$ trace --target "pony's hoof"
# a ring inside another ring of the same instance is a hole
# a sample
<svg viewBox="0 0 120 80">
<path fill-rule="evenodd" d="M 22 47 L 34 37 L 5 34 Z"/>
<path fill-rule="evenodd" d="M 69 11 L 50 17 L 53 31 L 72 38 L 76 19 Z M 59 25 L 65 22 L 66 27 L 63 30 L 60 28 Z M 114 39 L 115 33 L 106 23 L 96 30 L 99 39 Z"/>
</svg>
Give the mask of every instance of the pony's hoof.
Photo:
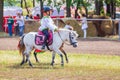
<svg viewBox="0 0 120 80">
<path fill-rule="evenodd" d="M 66 61 L 66 63 L 69 63 L 69 61 Z"/>
<path fill-rule="evenodd" d="M 28 59 L 26 59 L 25 63 L 29 62 L 28 61 Z"/>
<path fill-rule="evenodd" d="M 38 61 L 36 61 L 36 63 L 41 63 Z"/>
<path fill-rule="evenodd" d="M 33 65 L 31 64 L 28 65 L 31 67 L 33 67 Z"/>
<path fill-rule="evenodd" d="M 20 64 L 21 67 L 24 63 L 24 62 L 23 60 Z"/>
<path fill-rule="evenodd" d="M 54 64 L 52 63 L 49 65 L 54 66 Z"/>
</svg>

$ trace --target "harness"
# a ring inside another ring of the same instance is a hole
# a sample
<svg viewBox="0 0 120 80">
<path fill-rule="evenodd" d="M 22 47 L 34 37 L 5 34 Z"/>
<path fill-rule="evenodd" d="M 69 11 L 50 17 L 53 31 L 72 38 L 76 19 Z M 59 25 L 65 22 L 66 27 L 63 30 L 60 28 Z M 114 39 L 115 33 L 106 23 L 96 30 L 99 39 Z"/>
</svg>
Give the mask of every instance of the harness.
<svg viewBox="0 0 120 80">
<path fill-rule="evenodd" d="M 64 42 L 59 32 L 58 33 L 58 34 L 60 38 L 63 42 L 64 43 L 67 45 L 72 45 L 73 44 L 71 39 L 70 36 L 71 38 L 70 34 L 72 33 L 69 33 L 70 44 L 65 42 L 65 40 Z"/>
</svg>

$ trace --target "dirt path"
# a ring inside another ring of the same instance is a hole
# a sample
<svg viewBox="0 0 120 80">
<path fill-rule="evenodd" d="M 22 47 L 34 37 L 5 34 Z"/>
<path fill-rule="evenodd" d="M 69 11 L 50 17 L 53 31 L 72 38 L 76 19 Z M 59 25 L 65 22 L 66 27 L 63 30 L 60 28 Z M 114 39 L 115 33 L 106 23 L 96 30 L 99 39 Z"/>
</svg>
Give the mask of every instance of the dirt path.
<svg viewBox="0 0 120 80">
<path fill-rule="evenodd" d="M 105 54 L 116 55 L 120 55 L 120 41 L 117 41 L 113 40 L 115 41 L 111 40 L 99 39 L 91 38 L 93 39 L 78 39 L 78 47 L 76 48 L 71 47 L 73 46 L 65 45 L 64 48 L 67 53 L 86 53 L 101 54 Z M 17 46 L 19 38 L 0 38 L 0 50 L 17 50 Z"/>
</svg>

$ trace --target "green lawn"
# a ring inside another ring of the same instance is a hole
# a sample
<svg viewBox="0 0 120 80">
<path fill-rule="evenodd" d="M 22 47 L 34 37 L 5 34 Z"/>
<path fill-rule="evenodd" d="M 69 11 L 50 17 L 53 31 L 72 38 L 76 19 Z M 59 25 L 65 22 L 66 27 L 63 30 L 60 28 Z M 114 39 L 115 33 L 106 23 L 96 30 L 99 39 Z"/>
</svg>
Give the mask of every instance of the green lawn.
<svg viewBox="0 0 120 80">
<path fill-rule="evenodd" d="M 36 63 L 34 57 L 32 53 L 30 59 L 34 66 L 33 68 L 29 67 L 28 63 L 22 66 L 19 65 L 22 59 L 22 57 L 23 56 L 19 55 L 18 51 L 0 51 L 0 80 L 120 80 L 120 56 L 101 55 L 92 54 L 88 54 L 80 53 L 82 54 L 74 53 L 75 54 L 68 53 L 69 63 L 65 63 L 65 66 L 63 67 L 61 67 L 60 62 L 60 58 L 57 54 L 56 56 L 55 63 L 54 67 L 50 66 L 51 58 L 51 53 L 47 52 L 42 54 L 38 54 L 38 57 L 40 61 L 40 63 Z"/>
</svg>

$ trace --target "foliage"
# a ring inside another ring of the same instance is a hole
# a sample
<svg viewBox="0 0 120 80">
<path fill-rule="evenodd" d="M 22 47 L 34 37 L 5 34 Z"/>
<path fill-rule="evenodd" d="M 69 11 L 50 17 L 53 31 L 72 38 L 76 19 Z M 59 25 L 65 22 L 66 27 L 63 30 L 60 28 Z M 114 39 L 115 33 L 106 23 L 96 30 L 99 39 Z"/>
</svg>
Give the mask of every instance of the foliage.
<svg viewBox="0 0 120 80">
<path fill-rule="evenodd" d="M 27 6 L 28 8 L 33 7 L 33 3 L 30 2 L 34 0 L 26 0 L 27 4 Z M 24 6 L 23 4 L 23 8 L 25 8 L 25 4 Z M 24 4 L 24 2 L 22 3 Z"/>
<path fill-rule="evenodd" d="M 61 6 L 64 4 L 65 0 L 44 0 L 44 2 L 46 2 L 48 6 L 56 7 L 59 14 Z"/>
<path fill-rule="evenodd" d="M 5 7 L 6 6 L 13 6 L 18 4 L 19 2 L 20 4 L 20 1 L 12 0 L 4 0 Z"/>
<path fill-rule="evenodd" d="M 116 6 L 120 7 L 120 0 L 115 0 L 116 2 L 115 1 L 116 5 Z"/>
<path fill-rule="evenodd" d="M 104 1 L 108 4 L 112 3 L 111 2 L 111 1 L 116 3 L 116 6 L 119 7 L 120 5 L 120 0 L 102 0 Z"/>
<path fill-rule="evenodd" d="M 4 0 L 5 7 L 6 6 L 20 6 L 20 0 Z M 32 1 L 34 0 L 26 0 L 27 4 L 27 7 L 32 7 Z M 23 8 L 25 8 L 25 4 L 24 6 L 23 4 Z M 24 4 L 24 0 L 23 3 Z"/>
<path fill-rule="evenodd" d="M 62 0 L 60 1 L 54 0 L 54 7 L 56 7 L 59 14 L 61 6 L 63 5 L 63 1 Z"/>
</svg>

